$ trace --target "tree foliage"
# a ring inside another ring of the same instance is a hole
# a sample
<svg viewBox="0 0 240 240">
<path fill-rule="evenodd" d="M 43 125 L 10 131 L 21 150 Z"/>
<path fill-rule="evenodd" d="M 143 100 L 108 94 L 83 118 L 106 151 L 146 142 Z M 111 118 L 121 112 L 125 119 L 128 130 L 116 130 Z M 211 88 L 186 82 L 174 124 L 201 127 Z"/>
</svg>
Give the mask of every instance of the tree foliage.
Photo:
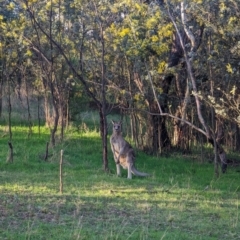
<svg viewBox="0 0 240 240">
<path fill-rule="evenodd" d="M 212 1 L 208 0 L 182 1 L 171 0 L 167 1 L 113 0 L 109 1 L 63 0 L 40 1 L 36 0 L 1 0 L 6 7 L 0 9 L 0 35 L 1 89 L 9 85 L 9 94 L 17 86 L 21 87 L 24 81 L 29 89 L 34 89 L 35 93 L 45 101 L 45 109 L 46 121 L 54 132 L 58 126 L 66 127 L 70 114 L 73 120 L 76 110 L 75 99 L 86 99 L 90 102 L 94 102 L 100 113 L 102 135 L 106 141 L 107 129 L 106 116 L 116 107 L 130 116 L 131 135 L 138 146 L 151 152 L 161 152 L 173 146 L 186 150 L 199 139 L 199 135 L 202 131 L 197 113 L 196 96 L 200 99 L 201 110 L 207 124 L 215 135 L 220 137 L 223 143 L 237 149 L 238 147 L 240 117 L 239 78 L 240 34 L 239 24 L 240 4 L 233 0 Z M 196 84 L 196 93 L 190 80 L 183 49 L 172 20 L 174 20 L 180 32 L 192 69 Z M 220 122 L 222 127 L 233 132 L 226 131 L 221 135 L 219 130 Z M 184 4 L 184 20 L 180 10 L 181 4 Z M 168 16 L 170 12 L 173 19 Z"/>
</svg>

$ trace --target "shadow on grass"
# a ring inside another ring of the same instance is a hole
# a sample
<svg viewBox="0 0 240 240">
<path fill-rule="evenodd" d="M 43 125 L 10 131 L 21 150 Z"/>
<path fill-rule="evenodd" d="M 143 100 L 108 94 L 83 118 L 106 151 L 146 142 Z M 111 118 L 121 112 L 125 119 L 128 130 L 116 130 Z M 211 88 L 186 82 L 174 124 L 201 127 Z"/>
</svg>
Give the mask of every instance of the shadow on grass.
<svg viewBox="0 0 240 240">
<path fill-rule="evenodd" d="M 102 154 L 99 133 L 73 133 L 65 138 L 64 142 L 52 150 L 53 156 L 46 162 L 40 161 L 37 157 L 38 152 L 44 149 L 45 137 L 42 141 L 38 141 L 36 136 L 31 139 L 19 140 L 16 144 L 14 164 L 6 164 L 4 159 L 0 163 L 0 234 L 3 239 L 117 239 L 179 239 L 238 239 L 239 235 L 238 207 L 239 191 L 238 175 L 230 169 L 228 174 L 217 179 L 213 178 L 213 166 L 208 164 L 200 164 L 193 161 L 177 157 L 159 158 L 148 156 L 142 153 L 137 154 L 137 169 L 153 175 L 147 178 L 141 178 L 135 177 L 131 180 L 126 179 L 128 173 L 124 170 L 121 178 L 116 176 L 113 158 L 109 148 L 109 161 L 110 173 L 104 173 L 102 169 Z M 63 182 L 64 195 L 58 194 L 59 184 L 59 158 L 61 149 L 64 149 Z"/>
<path fill-rule="evenodd" d="M 238 207 L 236 193 L 229 194 L 227 199 L 223 200 L 223 192 L 212 190 L 197 191 L 193 189 L 179 188 L 175 183 L 171 186 L 160 182 L 156 179 L 148 178 L 138 181 L 138 177 L 131 181 L 111 175 L 106 175 L 99 171 L 97 175 L 92 171 L 89 178 L 80 171 L 79 176 L 69 168 L 65 173 L 65 191 L 64 195 L 56 194 L 58 187 L 57 174 L 46 173 L 42 174 L 30 174 L 18 173 L 14 178 L 6 172 L 0 176 L 1 187 L 0 206 L 0 231 L 2 236 L 13 238 L 23 239 L 27 237 L 31 239 L 76 239 L 78 235 L 82 239 L 161 239 L 164 235 L 164 239 L 231 239 L 231 235 L 235 236 L 239 227 L 237 216 Z"/>
</svg>

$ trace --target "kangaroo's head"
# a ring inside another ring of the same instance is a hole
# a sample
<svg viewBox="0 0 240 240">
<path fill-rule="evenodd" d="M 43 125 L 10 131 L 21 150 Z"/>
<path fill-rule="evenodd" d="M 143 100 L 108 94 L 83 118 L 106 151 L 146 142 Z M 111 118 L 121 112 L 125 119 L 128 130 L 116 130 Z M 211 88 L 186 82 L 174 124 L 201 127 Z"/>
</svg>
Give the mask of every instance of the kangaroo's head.
<svg viewBox="0 0 240 240">
<path fill-rule="evenodd" d="M 121 133 L 122 129 L 122 121 L 116 122 L 112 120 L 113 128 L 113 132 L 116 133 Z"/>
</svg>

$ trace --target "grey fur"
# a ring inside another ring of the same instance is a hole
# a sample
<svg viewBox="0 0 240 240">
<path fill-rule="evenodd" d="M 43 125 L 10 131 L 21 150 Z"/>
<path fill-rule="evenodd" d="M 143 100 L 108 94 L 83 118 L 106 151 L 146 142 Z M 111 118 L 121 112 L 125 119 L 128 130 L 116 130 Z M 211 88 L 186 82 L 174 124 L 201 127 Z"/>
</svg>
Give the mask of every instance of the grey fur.
<svg viewBox="0 0 240 240">
<path fill-rule="evenodd" d="M 111 149 L 112 150 L 117 169 L 117 175 L 119 176 L 121 175 L 121 171 L 120 164 L 124 169 L 128 169 L 128 178 L 132 180 L 132 173 L 137 176 L 145 177 L 150 175 L 149 174 L 141 172 L 140 172 L 135 168 L 134 164 L 135 160 L 135 156 L 134 151 L 132 147 L 122 136 L 122 122 L 120 121 L 118 122 L 112 121 L 113 127 L 113 132 L 110 139 Z"/>
</svg>

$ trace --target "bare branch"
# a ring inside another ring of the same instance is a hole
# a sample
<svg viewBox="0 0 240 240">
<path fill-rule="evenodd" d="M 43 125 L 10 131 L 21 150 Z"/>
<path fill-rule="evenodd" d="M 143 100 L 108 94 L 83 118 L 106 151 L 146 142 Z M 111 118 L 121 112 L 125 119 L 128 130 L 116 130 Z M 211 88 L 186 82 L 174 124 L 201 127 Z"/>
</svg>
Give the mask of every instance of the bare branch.
<svg viewBox="0 0 240 240">
<path fill-rule="evenodd" d="M 186 62 L 187 70 L 188 74 L 192 84 L 193 92 L 195 99 L 199 121 L 200 121 L 206 132 L 208 139 L 212 139 L 210 130 L 205 121 L 202 114 L 201 109 L 201 103 L 199 97 L 197 93 L 197 87 L 195 78 L 193 74 L 192 67 L 189 59 L 186 50 L 183 40 L 178 27 L 170 11 L 168 6 L 168 13 L 171 20 L 176 30 L 181 46 L 183 50 L 185 62 Z"/>
<path fill-rule="evenodd" d="M 191 43 L 191 55 L 196 49 L 196 43 L 194 35 L 192 33 L 188 27 L 186 23 L 187 22 L 186 17 L 185 11 L 186 7 L 185 0 L 182 2 L 181 3 L 181 18 L 184 29 L 185 32 L 189 39 Z"/>
<path fill-rule="evenodd" d="M 40 54 L 43 59 L 49 64 L 50 64 L 50 61 L 47 57 L 41 50 L 40 48 L 33 44 L 33 42 L 28 39 L 28 38 L 24 36 L 24 38 L 30 45 L 33 50 L 39 54 Z"/>
<path fill-rule="evenodd" d="M 137 111 L 146 113 L 150 115 L 160 116 L 164 116 L 169 117 L 176 120 L 183 122 L 197 131 L 201 133 L 207 137 L 207 133 L 202 129 L 198 127 L 192 123 L 186 120 L 175 116 L 169 113 L 162 113 L 156 114 L 158 113 L 153 113 L 149 111 L 136 108 L 127 108 L 121 107 L 122 109 L 132 111 Z"/>
<path fill-rule="evenodd" d="M 147 70 L 149 80 L 151 85 L 155 100 L 156 100 L 159 110 L 160 114 L 162 115 L 163 114 L 162 109 L 159 102 L 154 88 L 152 78 L 148 69 L 146 62 L 144 60 L 146 70 Z"/>
<path fill-rule="evenodd" d="M 77 71 L 71 63 L 69 59 L 66 55 L 64 51 L 60 45 L 52 38 L 51 37 L 42 27 L 36 19 L 33 11 L 28 7 L 27 10 L 29 12 L 30 16 L 33 20 L 33 23 L 37 25 L 37 26 L 44 35 L 50 40 L 53 45 L 57 47 L 57 48 L 60 52 L 68 65 L 72 71 L 75 76 L 80 80 L 84 87 L 87 94 L 95 101 L 97 105 L 101 106 L 101 102 L 95 97 L 94 93 L 92 93 L 87 85 L 86 81 L 85 80 Z"/>
</svg>

